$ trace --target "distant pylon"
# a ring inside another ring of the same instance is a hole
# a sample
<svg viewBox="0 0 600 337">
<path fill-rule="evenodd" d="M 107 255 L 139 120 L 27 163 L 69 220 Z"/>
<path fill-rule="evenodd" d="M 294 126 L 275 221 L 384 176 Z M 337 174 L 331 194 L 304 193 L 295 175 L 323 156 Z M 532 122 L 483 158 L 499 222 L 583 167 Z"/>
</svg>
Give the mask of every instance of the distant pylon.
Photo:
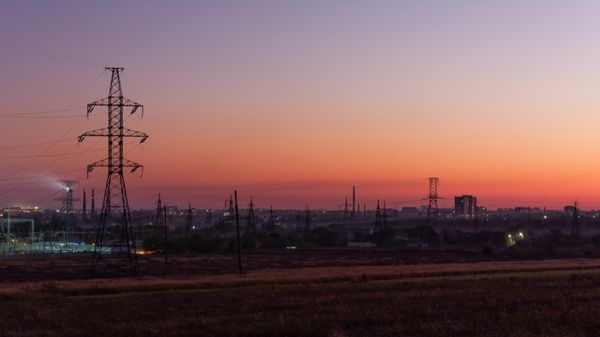
<svg viewBox="0 0 600 337">
<path fill-rule="evenodd" d="M 382 227 L 382 215 L 381 213 L 380 202 L 378 198 L 377 202 L 375 218 L 375 222 L 374 231 L 373 229 L 374 234 L 380 232 Z"/>
<path fill-rule="evenodd" d="M 190 233 L 190 232 L 193 228 L 193 213 L 191 205 L 191 203 L 189 203 L 187 212 L 186 221 L 185 234 Z"/>
<path fill-rule="evenodd" d="M 161 233 L 164 231 L 163 220 L 163 205 L 161 197 L 161 196 L 160 192 L 158 195 L 155 219 L 154 231 L 157 233 Z"/>
<path fill-rule="evenodd" d="M 386 202 L 384 199 L 383 203 L 382 220 L 382 229 L 385 233 L 386 230 L 387 224 L 387 213 Z"/>
<path fill-rule="evenodd" d="M 72 180 L 62 180 L 61 182 L 63 186 L 64 190 L 64 196 L 56 199 L 62 202 L 61 211 L 62 213 L 71 214 L 73 213 L 73 202 L 80 199 L 74 199 L 73 194 L 73 188 L 77 182 Z"/>
<path fill-rule="evenodd" d="M 108 96 L 87 105 L 88 117 L 96 106 L 106 106 L 108 110 L 108 127 L 87 132 L 78 137 L 80 143 L 87 137 L 103 137 L 108 139 L 108 154 L 106 158 L 88 165 L 87 169 L 88 175 L 95 167 L 106 167 L 108 171 L 102 207 L 96 235 L 94 250 L 94 257 L 91 270 L 94 271 L 105 247 L 113 247 L 126 253 L 131 269 L 135 269 L 137 265 L 136 246 L 133 229 L 131 223 L 131 216 L 123 172 L 124 168 L 128 168 L 133 172 L 144 167 L 139 164 L 124 158 L 124 138 L 128 137 L 139 138 L 141 144 L 148 138 L 147 134 L 124 127 L 124 108 L 131 108 L 130 114 L 134 114 L 137 110 L 141 110 L 143 116 L 143 105 L 128 99 L 123 96 L 120 74 L 125 68 L 113 67 L 108 67 L 104 69 L 111 71 L 111 79 Z"/>
<path fill-rule="evenodd" d="M 576 201 L 575 200 L 574 205 L 571 232 L 572 236 L 578 236 L 580 233 L 580 218 L 578 206 L 578 202 Z"/>
<path fill-rule="evenodd" d="M 255 233 L 256 231 L 255 216 L 253 198 L 251 195 L 250 200 L 250 202 L 248 206 L 249 207 L 248 220 L 246 228 L 246 232 L 249 233 Z"/>
<path fill-rule="evenodd" d="M 305 211 L 304 228 L 304 232 L 303 236 L 305 240 L 310 230 L 311 219 L 310 214 L 310 210 L 308 204 L 306 204 L 305 207 Z"/>
<path fill-rule="evenodd" d="M 429 224 L 433 218 L 437 219 L 439 214 L 438 205 L 438 201 L 439 197 L 438 194 L 439 178 L 435 177 L 429 177 L 429 191 L 427 199 L 428 199 L 427 217 L 427 221 Z"/>
<path fill-rule="evenodd" d="M 226 204 L 227 210 L 230 215 L 230 217 L 233 217 L 234 213 L 234 206 L 233 195 L 230 195 L 230 198 L 228 202 L 226 200 Z"/>
<path fill-rule="evenodd" d="M 77 182 L 72 180 L 61 180 L 64 190 L 64 195 L 56 200 L 62 201 L 61 212 L 64 216 L 65 222 L 64 234 L 64 238 L 67 242 L 72 239 L 72 235 L 75 226 L 73 217 L 74 209 L 74 201 L 78 201 L 79 199 L 74 198 L 73 193 L 73 188 Z"/>
<path fill-rule="evenodd" d="M 268 218 L 267 230 L 270 234 L 271 233 L 275 232 L 275 218 L 273 208 L 271 204 L 270 208 L 269 219 Z"/>
</svg>

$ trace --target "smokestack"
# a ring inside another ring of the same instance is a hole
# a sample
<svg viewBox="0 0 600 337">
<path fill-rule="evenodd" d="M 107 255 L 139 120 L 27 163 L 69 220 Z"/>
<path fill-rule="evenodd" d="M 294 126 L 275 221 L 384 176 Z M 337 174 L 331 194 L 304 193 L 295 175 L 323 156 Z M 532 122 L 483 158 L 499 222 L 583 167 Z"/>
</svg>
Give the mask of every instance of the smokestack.
<svg viewBox="0 0 600 337">
<path fill-rule="evenodd" d="M 82 207 L 82 218 L 84 222 L 87 221 L 87 202 L 86 189 L 83 190 Z"/>
<path fill-rule="evenodd" d="M 96 217 L 95 200 L 95 191 L 96 190 L 92 189 L 91 194 L 91 218 L 93 221 Z"/>
<path fill-rule="evenodd" d="M 356 210 L 356 190 L 354 185 L 352 188 L 352 212 L 351 214 L 353 218 Z"/>
</svg>

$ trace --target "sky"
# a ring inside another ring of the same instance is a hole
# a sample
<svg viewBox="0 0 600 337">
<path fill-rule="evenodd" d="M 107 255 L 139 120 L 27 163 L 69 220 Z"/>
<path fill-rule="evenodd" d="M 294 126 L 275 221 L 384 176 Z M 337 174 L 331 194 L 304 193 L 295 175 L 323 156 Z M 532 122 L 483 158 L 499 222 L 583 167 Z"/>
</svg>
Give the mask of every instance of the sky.
<svg viewBox="0 0 600 337">
<path fill-rule="evenodd" d="M 427 192 L 427 176 L 440 177 L 441 206 L 451 206 L 455 195 L 472 194 L 490 208 L 524 206 L 559 208 L 578 199 L 583 209 L 600 208 L 600 142 L 597 131 L 600 120 L 600 3 L 596 1 L 382 1 L 287 0 L 191 1 L 65 1 L 2 0 L 0 10 L 0 205 L 59 207 L 60 179 L 78 180 L 77 192 L 93 188 L 101 195 L 107 171 L 98 168 L 86 178 L 86 164 L 106 157 L 106 141 L 92 138 L 78 145 L 77 135 L 106 125 L 106 111 L 98 108 L 86 119 L 84 105 L 107 95 L 110 76 L 103 66 L 121 66 L 124 95 L 145 105 L 144 114 L 127 117 L 125 126 L 151 135 L 142 146 L 128 139 L 125 156 L 144 165 L 144 175 L 129 174 L 126 178 L 132 208 L 151 208 L 159 191 L 168 203 L 183 206 L 222 208 L 232 189 L 237 189 L 243 203 L 252 195 L 258 207 L 301 208 L 307 203 L 313 208 L 337 209 L 356 184 L 358 201 L 371 209 L 379 198 L 394 207 L 422 205 Z"/>
</svg>

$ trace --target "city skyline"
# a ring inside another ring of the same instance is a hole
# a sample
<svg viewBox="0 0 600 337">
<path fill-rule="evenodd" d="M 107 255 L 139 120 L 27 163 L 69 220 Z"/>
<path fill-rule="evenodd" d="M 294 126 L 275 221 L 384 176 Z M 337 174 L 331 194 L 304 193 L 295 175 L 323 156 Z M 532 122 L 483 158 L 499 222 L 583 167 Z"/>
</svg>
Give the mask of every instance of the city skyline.
<svg viewBox="0 0 600 337">
<path fill-rule="evenodd" d="M 471 1 L 407 3 L 376 1 L 366 8 L 358 1 L 341 4 L 332 1 L 319 4 L 263 1 L 255 3 L 182 2 L 177 8 L 156 2 L 134 1 L 123 4 L 114 21 L 105 22 L 100 14 L 105 5 L 67 1 L 33 4 L 7 0 L 1 6 L 0 61 L 4 64 L 0 116 L 3 127 L 0 137 L 0 206 L 59 206 L 54 198 L 62 192 L 57 182 L 63 179 L 79 180 L 78 193 L 85 188 L 101 192 L 106 173 L 98 169 L 86 180 L 85 165 L 105 153 L 105 144 L 98 140 L 77 145 L 77 135 L 105 124 L 105 112 L 98 110 L 87 121 L 84 104 L 105 96 L 110 77 L 102 66 L 123 66 L 124 94 L 146 105 L 145 119 L 127 118 L 127 126 L 150 133 L 148 142 L 138 147 L 133 141 L 126 146 L 126 156 L 145 165 L 144 177 L 126 176 L 132 208 L 151 208 L 159 192 L 174 205 L 219 208 L 234 188 L 263 207 L 302 209 L 306 203 L 315 208 L 336 209 L 356 184 L 358 201 L 374 208 L 377 198 L 389 203 L 426 197 L 428 176 L 440 176 L 440 206 L 450 207 L 455 195 L 474 194 L 481 205 L 491 207 L 537 206 L 558 209 L 577 200 L 583 209 L 600 208 L 600 163 L 595 138 L 600 108 L 596 87 L 600 76 L 596 13 L 600 5 L 591 1 L 560 5 L 511 1 L 483 6 Z"/>
</svg>

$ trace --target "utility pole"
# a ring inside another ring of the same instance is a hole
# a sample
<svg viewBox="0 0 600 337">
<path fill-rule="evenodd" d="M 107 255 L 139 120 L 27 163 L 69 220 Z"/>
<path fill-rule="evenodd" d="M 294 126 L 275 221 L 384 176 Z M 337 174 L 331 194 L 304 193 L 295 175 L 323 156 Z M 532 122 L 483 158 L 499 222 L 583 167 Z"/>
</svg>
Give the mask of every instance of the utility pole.
<svg viewBox="0 0 600 337">
<path fill-rule="evenodd" d="M 96 235 L 93 259 L 91 269 L 93 273 L 99 261 L 104 247 L 118 247 L 119 251 L 125 250 L 131 270 L 135 270 L 137 266 L 136 245 L 131 220 L 129 205 L 123 171 L 126 167 L 132 172 L 143 170 L 143 166 L 124 157 L 124 138 L 138 138 L 142 144 L 149 137 L 145 133 L 129 129 L 124 127 L 124 108 L 130 109 L 129 113 L 133 114 L 140 109 L 143 117 L 143 105 L 128 99 L 123 96 L 120 74 L 125 68 L 113 67 L 104 68 L 111 72 L 111 78 L 108 96 L 87 105 L 88 117 L 96 106 L 106 106 L 108 110 L 108 127 L 86 132 L 78 137 L 78 141 L 82 142 L 86 137 L 103 137 L 107 139 L 108 145 L 108 153 L 106 158 L 88 165 L 87 170 L 88 175 L 97 167 L 106 167 L 108 171 L 102 207 Z"/>
<path fill-rule="evenodd" d="M 240 224 L 239 211 L 238 205 L 237 190 L 234 191 L 235 205 L 235 216 L 236 220 L 237 240 L 237 247 L 238 263 L 238 267 L 239 275 L 243 273 L 242 267 L 241 248 L 240 228 Z"/>
<path fill-rule="evenodd" d="M 162 207 L 164 207 L 163 212 L 164 222 L 163 220 L 164 226 L 164 250 L 163 248 L 165 266 L 169 265 L 168 264 L 168 233 L 167 214 L 167 208 L 166 204 Z"/>
</svg>

